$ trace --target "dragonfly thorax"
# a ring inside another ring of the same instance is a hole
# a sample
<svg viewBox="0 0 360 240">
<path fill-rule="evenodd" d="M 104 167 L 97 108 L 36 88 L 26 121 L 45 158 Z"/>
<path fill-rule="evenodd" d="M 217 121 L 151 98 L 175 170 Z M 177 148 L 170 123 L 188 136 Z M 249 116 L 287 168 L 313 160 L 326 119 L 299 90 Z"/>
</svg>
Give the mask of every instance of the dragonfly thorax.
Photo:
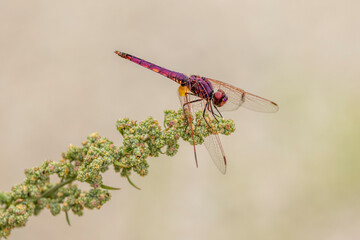
<svg viewBox="0 0 360 240">
<path fill-rule="evenodd" d="M 187 85 L 187 86 L 191 92 L 195 94 L 197 96 L 204 99 L 211 99 L 214 91 L 213 92 L 213 88 L 210 82 L 207 78 L 198 76 L 199 75 L 191 75 L 188 80 Z"/>
<path fill-rule="evenodd" d="M 228 99 L 227 95 L 226 94 L 223 90 L 219 89 L 216 92 L 208 78 L 204 77 L 201 77 L 197 75 L 191 75 L 187 82 L 187 86 L 189 90 L 199 97 L 205 99 L 209 101 L 211 100 L 215 106 L 220 107 L 224 105 Z"/>
</svg>

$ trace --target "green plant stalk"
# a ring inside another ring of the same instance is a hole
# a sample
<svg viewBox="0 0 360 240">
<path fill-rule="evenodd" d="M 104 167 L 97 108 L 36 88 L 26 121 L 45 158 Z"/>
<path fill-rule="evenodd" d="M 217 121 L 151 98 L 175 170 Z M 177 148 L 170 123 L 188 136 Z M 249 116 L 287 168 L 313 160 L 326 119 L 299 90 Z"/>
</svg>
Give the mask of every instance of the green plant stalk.
<svg viewBox="0 0 360 240">
<path fill-rule="evenodd" d="M 117 129 L 123 137 L 123 146 L 115 146 L 112 142 L 96 133 L 89 135 L 86 141 L 82 142 L 82 148 L 70 145 L 68 151 L 64 152 L 60 161 L 45 161 L 38 167 L 30 168 L 25 170 L 25 179 L 23 183 L 13 186 L 9 192 L 0 192 L 0 238 L 5 238 L 9 236 L 12 229 L 25 226 L 30 216 L 37 215 L 46 207 L 54 215 L 58 215 L 62 210 L 68 223 L 70 226 L 69 213 L 70 209 L 75 215 L 82 216 L 85 208 L 92 209 L 99 208 L 112 198 L 108 190 L 119 190 L 119 188 L 111 187 L 104 184 L 102 180 L 102 174 L 108 170 L 110 166 L 123 177 L 127 179 L 131 186 L 140 189 L 130 179 L 131 172 L 144 176 L 148 175 L 148 165 L 146 158 L 151 157 L 157 157 L 161 154 L 172 156 L 177 153 L 179 146 L 178 142 L 180 138 L 193 145 L 193 139 L 190 133 L 194 132 L 194 144 L 203 144 L 204 138 L 212 134 L 221 134 L 228 135 L 235 131 L 234 121 L 224 119 L 214 120 L 208 125 L 203 119 L 201 111 L 192 118 L 194 129 L 191 131 L 182 110 L 176 111 L 166 110 L 164 120 L 164 129 L 159 125 L 158 121 L 150 117 L 140 122 L 132 121 L 126 118 L 118 120 L 116 125 Z M 73 183 L 76 181 L 87 183 L 92 187 L 89 191 L 81 190 Z M 50 183 L 50 176 L 55 174 L 62 180 L 58 183 Z"/>
<path fill-rule="evenodd" d="M 46 198 L 52 195 L 60 188 L 74 181 L 75 179 L 75 177 L 71 178 L 70 178 L 64 181 L 59 183 L 52 188 L 43 193 L 40 197 L 36 198 L 36 200 L 43 198 Z"/>
</svg>

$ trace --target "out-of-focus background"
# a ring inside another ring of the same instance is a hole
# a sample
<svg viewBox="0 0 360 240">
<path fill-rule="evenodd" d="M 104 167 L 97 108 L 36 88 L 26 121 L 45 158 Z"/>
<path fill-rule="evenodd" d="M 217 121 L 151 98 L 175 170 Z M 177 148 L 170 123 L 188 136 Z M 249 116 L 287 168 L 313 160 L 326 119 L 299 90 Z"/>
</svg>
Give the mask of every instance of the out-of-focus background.
<svg viewBox="0 0 360 240">
<path fill-rule="evenodd" d="M 179 109 L 176 84 L 168 79 L 116 56 L 113 50 L 121 50 L 176 71 L 219 79 L 276 102 L 281 110 L 275 114 L 263 114 L 241 109 L 223 114 L 235 120 L 238 131 L 222 140 L 228 159 L 228 171 L 226 175 L 220 174 L 203 147 L 198 147 L 199 169 L 195 167 L 192 146 L 182 141 L 179 153 L 172 158 L 163 156 L 149 160 L 150 171 L 147 177 L 133 177 L 133 181 L 143 189 L 139 192 L 112 171 L 105 175 L 107 185 L 122 187 L 120 191 L 113 192 L 111 201 L 100 210 L 86 211 L 83 217 L 71 216 L 72 227 L 67 226 L 64 215 L 53 216 L 46 210 L 36 217 L 32 217 L 25 228 L 13 230 L 10 239 L 205 239 L 302 239 L 360 239 L 360 95 L 360 19 L 359 14 L 360 2 L 356 0 L 335 1 L 331 0 L 277 1 L 246 0 L 158 1 L 92 1 L 27 1 L 13 0 L 0 2 L 0 190 L 6 191 L 24 179 L 23 169 L 40 165 L 46 159 L 59 160 L 69 144 L 79 145 L 91 132 L 98 132 L 120 145 L 122 138 L 115 128 L 116 119 L 127 117 L 139 121 L 151 115 L 163 122 L 163 109 Z"/>
</svg>

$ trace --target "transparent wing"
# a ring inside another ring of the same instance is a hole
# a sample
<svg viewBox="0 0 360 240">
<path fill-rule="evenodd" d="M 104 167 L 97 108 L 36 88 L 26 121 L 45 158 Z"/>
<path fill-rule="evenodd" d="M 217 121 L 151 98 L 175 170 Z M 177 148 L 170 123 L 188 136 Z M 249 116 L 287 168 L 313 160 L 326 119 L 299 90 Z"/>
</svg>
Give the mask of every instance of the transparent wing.
<svg viewBox="0 0 360 240">
<path fill-rule="evenodd" d="M 210 135 L 204 139 L 204 144 L 208 151 L 214 163 L 221 173 L 225 174 L 226 172 L 226 164 L 227 166 L 225 154 L 222 146 L 221 143 L 220 139 L 218 135 Z"/>
<path fill-rule="evenodd" d="M 224 151 L 219 137 L 217 134 L 215 135 L 212 134 L 210 135 L 204 139 L 204 144 L 208 151 L 214 163 L 221 173 L 225 174 L 226 172 L 226 159 Z M 191 95 L 187 95 L 183 97 L 179 96 L 181 105 L 182 107 L 184 103 L 193 102 L 184 106 L 190 106 L 186 108 L 189 109 L 193 116 L 196 112 L 204 110 L 206 106 L 206 102 L 204 99 L 200 99 L 199 97 Z M 213 119 L 213 115 L 208 111 L 210 110 L 206 109 L 206 112 L 212 121 Z"/>
<path fill-rule="evenodd" d="M 190 103 L 191 99 L 190 101 L 189 95 L 181 96 L 179 94 L 179 97 L 180 103 L 183 108 L 185 112 L 186 113 L 184 113 L 187 118 L 187 121 L 191 130 L 191 134 L 193 143 L 194 155 L 195 159 L 196 167 L 198 167 L 198 164 L 196 150 L 194 137 L 193 128 L 193 117 L 191 113 L 192 113 L 192 107 Z M 189 104 L 186 104 L 187 103 Z"/>
<path fill-rule="evenodd" d="M 228 101 L 221 107 L 217 107 L 221 111 L 232 111 L 237 109 L 241 106 L 254 111 L 269 113 L 275 112 L 279 109 L 277 104 L 271 101 L 261 97 L 255 95 L 245 91 L 241 89 L 226 83 L 216 80 L 208 78 L 214 89 L 215 92 L 219 89 L 224 91 L 228 97 Z"/>
</svg>

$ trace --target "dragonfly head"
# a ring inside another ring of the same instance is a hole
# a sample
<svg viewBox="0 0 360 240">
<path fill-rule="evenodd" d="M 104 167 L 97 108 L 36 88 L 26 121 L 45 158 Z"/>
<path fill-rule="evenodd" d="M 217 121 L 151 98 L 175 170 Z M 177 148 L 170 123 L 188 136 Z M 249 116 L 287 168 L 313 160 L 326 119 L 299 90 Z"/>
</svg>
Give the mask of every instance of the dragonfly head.
<svg viewBox="0 0 360 240">
<path fill-rule="evenodd" d="M 223 90 L 219 89 L 213 94 L 213 104 L 218 107 L 221 107 L 222 106 L 227 102 L 228 98 L 226 95 L 226 94 Z"/>
</svg>

